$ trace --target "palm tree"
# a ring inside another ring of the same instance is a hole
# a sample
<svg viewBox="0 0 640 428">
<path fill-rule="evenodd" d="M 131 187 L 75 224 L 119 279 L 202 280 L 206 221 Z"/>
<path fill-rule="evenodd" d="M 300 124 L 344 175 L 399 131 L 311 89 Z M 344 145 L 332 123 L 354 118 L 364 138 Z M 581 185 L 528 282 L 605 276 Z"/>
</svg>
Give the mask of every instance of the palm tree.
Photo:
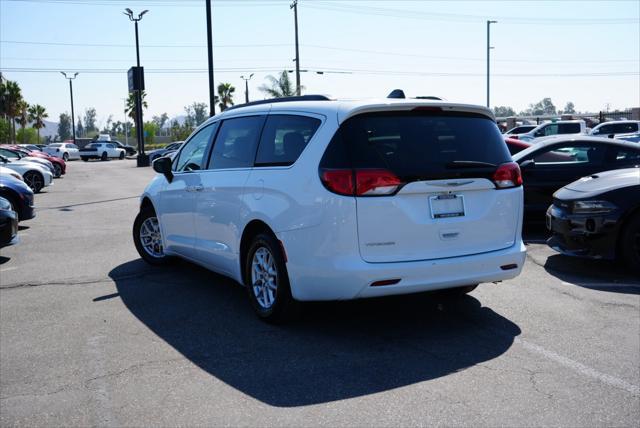
<svg viewBox="0 0 640 428">
<path fill-rule="evenodd" d="M 40 143 L 40 129 L 45 126 L 44 119 L 48 118 L 48 114 L 43 106 L 38 104 L 32 105 L 29 109 L 29 119 L 32 123 L 32 127 L 36 129 L 38 138 L 38 143 Z"/>
<path fill-rule="evenodd" d="M 21 129 L 24 130 L 29 122 L 29 105 L 25 100 L 20 100 L 18 103 L 15 118 L 16 122 L 17 122 L 21 125 Z M 25 139 L 27 134 L 23 132 L 23 143 L 26 143 Z"/>
<path fill-rule="evenodd" d="M 292 96 L 296 96 L 296 89 L 295 87 L 289 78 L 287 70 L 285 70 L 280 74 L 279 78 L 274 78 L 276 77 L 270 75 L 266 76 L 266 79 L 269 80 L 270 86 L 264 84 L 259 87 L 259 90 L 267 94 L 272 98 L 278 98 Z M 301 86 L 301 91 L 305 87 Z"/>
<path fill-rule="evenodd" d="M 22 98 L 21 90 L 17 82 L 12 81 L 8 81 L 3 85 L 2 94 L 2 100 L 0 104 L 2 109 L 2 114 L 11 121 L 12 133 L 12 140 L 15 144 L 15 135 L 16 133 L 14 119 L 18 114 L 18 105 Z"/>
<path fill-rule="evenodd" d="M 135 92 L 130 92 L 127 100 L 126 105 L 125 114 L 132 119 L 135 124 L 136 122 L 136 96 Z M 141 91 L 142 108 L 145 109 L 149 106 L 148 105 L 145 99 L 146 97 L 146 91 Z"/>
<path fill-rule="evenodd" d="M 235 91 L 235 87 L 234 87 L 229 83 L 220 83 L 217 89 L 218 95 L 219 106 L 222 112 L 230 106 L 234 104 L 232 98 Z"/>
</svg>

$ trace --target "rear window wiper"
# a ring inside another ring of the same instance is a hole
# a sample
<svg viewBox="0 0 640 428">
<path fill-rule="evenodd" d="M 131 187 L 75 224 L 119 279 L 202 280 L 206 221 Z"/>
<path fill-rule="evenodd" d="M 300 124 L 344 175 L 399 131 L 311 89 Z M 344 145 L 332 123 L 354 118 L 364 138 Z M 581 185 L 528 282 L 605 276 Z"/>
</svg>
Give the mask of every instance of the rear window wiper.
<svg viewBox="0 0 640 428">
<path fill-rule="evenodd" d="M 465 160 L 455 160 L 457 161 L 452 161 L 445 164 L 445 167 L 449 169 L 462 168 L 474 168 L 479 167 L 494 168 L 498 166 L 492 163 L 479 161 Z"/>
</svg>

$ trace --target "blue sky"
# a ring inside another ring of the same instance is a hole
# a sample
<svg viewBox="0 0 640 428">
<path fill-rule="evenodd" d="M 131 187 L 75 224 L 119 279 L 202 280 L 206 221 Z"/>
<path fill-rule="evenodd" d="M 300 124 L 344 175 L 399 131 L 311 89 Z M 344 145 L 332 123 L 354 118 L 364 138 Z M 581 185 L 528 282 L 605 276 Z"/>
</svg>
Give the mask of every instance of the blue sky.
<svg viewBox="0 0 640 428">
<path fill-rule="evenodd" d="M 393 88 L 403 88 L 408 95 L 436 95 L 452 101 L 485 104 L 486 18 L 499 21 L 492 28 L 492 86 L 491 105 L 507 105 L 519 110 L 547 96 L 559 107 L 572 100 L 580 111 L 622 108 L 640 105 L 640 1 L 375 1 L 299 0 L 300 55 L 302 69 L 342 72 L 319 75 L 311 72 L 301 74 L 306 93 L 324 93 L 340 98 L 383 97 Z M 58 71 L 81 71 L 74 84 L 76 116 L 88 107 L 96 107 L 100 122 L 112 113 L 115 120 L 123 120 L 122 98 L 127 97 L 126 69 L 135 64 L 134 26 L 121 11 L 127 6 L 135 11 L 150 10 L 140 23 L 141 61 L 145 68 L 149 108 L 145 117 L 166 112 L 171 116 L 183 114 L 183 107 L 195 101 L 208 101 L 205 0 L 0 0 L 0 67 L 7 78 L 18 81 L 28 102 L 45 105 L 54 121 L 60 113 L 69 110 L 68 85 Z M 243 74 L 256 73 L 250 83 L 250 99 L 264 98 L 257 89 L 267 75 L 294 68 L 293 17 L 289 0 L 213 0 L 215 81 L 236 85 L 236 103 L 244 100 Z M 34 68 L 40 72 L 16 71 Z"/>
</svg>

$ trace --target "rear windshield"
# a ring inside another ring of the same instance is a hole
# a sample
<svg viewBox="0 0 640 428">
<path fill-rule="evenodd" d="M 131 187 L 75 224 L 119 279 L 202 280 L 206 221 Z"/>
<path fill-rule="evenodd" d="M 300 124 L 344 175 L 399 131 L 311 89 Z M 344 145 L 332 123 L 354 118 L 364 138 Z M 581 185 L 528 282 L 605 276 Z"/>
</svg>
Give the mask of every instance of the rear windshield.
<svg viewBox="0 0 640 428">
<path fill-rule="evenodd" d="M 324 168 L 383 168 L 391 171 L 405 182 L 419 180 L 478 175 L 478 171 L 496 170 L 488 164 L 498 165 L 512 160 L 503 137 L 494 121 L 481 115 L 461 113 L 427 112 L 408 112 L 390 113 L 363 114 L 352 118 L 344 123 L 334 137 L 320 166 Z"/>
<path fill-rule="evenodd" d="M 55 144 L 51 144 L 47 147 L 54 147 L 52 148 L 61 147 L 61 144 L 57 143 Z"/>
</svg>

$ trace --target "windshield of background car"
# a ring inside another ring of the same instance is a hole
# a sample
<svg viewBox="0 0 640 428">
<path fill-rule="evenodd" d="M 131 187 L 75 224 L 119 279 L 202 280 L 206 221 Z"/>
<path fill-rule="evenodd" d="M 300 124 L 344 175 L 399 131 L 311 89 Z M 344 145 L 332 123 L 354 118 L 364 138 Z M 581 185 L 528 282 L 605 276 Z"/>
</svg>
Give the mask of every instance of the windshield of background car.
<svg viewBox="0 0 640 428">
<path fill-rule="evenodd" d="M 354 168 L 381 168 L 389 170 L 405 182 L 420 180 L 456 177 L 473 175 L 479 170 L 496 170 L 490 167 L 478 167 L 466 168 L 453 162 L 458 161 L 478 162 L 498 165 L 512 160 L 501 133 L 493 120 L 480 114 L 456 112 L 385 112 L 359 115 L 347 120 L 336 134 L 323 160 L 323 167 L 336 168 L 350 167 L 348 163 Z M 345 149 L 345 153 L 340 155 L 339 151 Z"/>
<path fill-rule="evenodd" d="M 56 147 L 61 147 L 61 144 L 59 143 L 53 143 L 55 144 L 51 144 L 47 147 L 58 148 Z"/>
</svg>

